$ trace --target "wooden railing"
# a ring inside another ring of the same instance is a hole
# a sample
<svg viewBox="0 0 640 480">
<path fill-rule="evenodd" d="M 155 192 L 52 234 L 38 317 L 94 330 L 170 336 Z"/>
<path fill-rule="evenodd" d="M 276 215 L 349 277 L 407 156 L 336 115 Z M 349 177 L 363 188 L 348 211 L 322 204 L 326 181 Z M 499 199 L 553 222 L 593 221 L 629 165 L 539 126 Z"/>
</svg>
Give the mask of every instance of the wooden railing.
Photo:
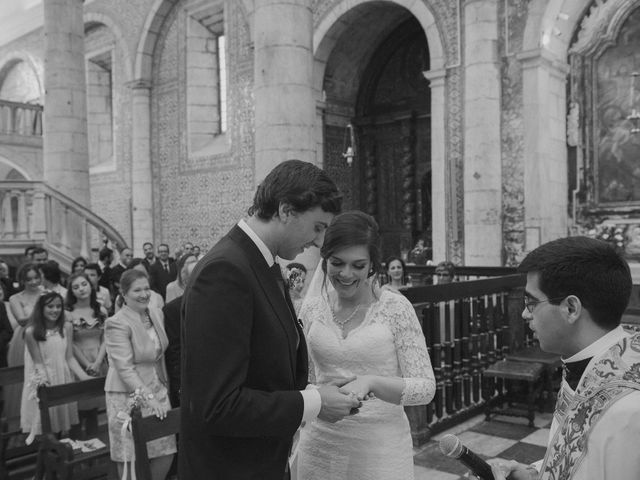
<svg viewBox="0 0 640 480">
<path fill-rule="evenodd" d="M 454 276 L 456 281 L 465 281 L 500 276 L 517 274 L 516 267 L 499 267 L 477 266 L 456 266 Z M 406 273 L 411 277 L 411 281 L 414 286 L 425 285 L 429 285 L 433 283 L 433 279 L 436 272 L 436 266 L 414 265 L 406 265 Z"/>
<path fill-rule="evenodd" d="M 506 353 L 523 347 L 526 340 L 524 325 L 520 317 L 522 310 L 522 288 L 526 282 L 523 274 L 498 277 L 443 285 L 412 287 L 403 292 L 412 303 L 420 320 L 427 343 L 436 380 L 436 393 L 433 401 L 427 406 L 407 407 L 406 411 L 410 419 L 414 444 L 421 445 L 434 433 L 441 431 L 476 414 L 496 393 L 482 388 L 482 372 L 488 365 L 503 358 Z"/>
<path fill-rule="evenodd" d="M 102 246 L 105 240 L 114 246 L 126 246 L 125 240 L 111 225 L 84 206 L 42 182 L 19 181 L 13 182 L 2 181 L 0 185 L 0 243 L 4 249 L 19 248 L 29 244 L 40 244 L 49 249 L 54 259 L 66 264 L 79 254 L 90 259 L 91 245 Z"/>
<path fill-rule="evenodd" d="M 39 105 L 12 102 L 4 100 L 0 100 L 0 134 L 42 137 L 42 127 L 43 107 Z"/>
</svg>

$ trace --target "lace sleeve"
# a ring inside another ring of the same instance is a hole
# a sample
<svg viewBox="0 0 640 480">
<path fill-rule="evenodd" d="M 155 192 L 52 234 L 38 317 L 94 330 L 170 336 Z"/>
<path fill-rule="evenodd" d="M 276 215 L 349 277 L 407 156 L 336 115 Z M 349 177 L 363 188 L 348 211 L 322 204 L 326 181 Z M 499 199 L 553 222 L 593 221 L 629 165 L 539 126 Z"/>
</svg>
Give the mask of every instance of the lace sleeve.
<svg viewBox="0 0 640 480">
<path fill-rule="evenodd" d="M 319 298 L 310 299 L 305 299 L 298 315 L 302 323 L 306 343 L 307 341 L 308 363 L 308 382 L 311 384 L 316 384 L 315 368 L 310 351 L 308 341 L 308 337 L 310 326 L 315 316 L 319 315 Z"/>
<path fill-rule="evenodd" d="M 385 319 L 392 332 L 401 374 L 404 380 L 404 387 L 401 397 L 401 405 L 418 405 L 430 403 L 435 392 L 435 379 L 427 349 L 425 339 L 413 307 L 409 301 L 402 295 L 392 294 L 386 304 L 384 312 Z"/>
</svg>

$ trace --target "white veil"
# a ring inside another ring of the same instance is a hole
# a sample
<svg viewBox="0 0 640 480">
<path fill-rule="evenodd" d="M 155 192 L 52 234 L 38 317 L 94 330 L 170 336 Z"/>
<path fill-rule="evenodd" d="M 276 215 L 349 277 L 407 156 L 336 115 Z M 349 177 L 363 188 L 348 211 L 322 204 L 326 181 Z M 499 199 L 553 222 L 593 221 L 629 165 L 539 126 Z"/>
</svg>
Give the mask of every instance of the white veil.
<svg viewBox="0 0 640 480">
<path fill-rule="evenodd" d="M 303 299 L 302 308 L 304 308 L 308 300 L 321 295 L 326 295 L 334 289 L 330 281 L 327 280 L 325 286 L 323 287 L 325 275 L 322 269 L 322 259 L 320 259 L 317 264 L 312 277 L 309 283 Z"/>
</svg>

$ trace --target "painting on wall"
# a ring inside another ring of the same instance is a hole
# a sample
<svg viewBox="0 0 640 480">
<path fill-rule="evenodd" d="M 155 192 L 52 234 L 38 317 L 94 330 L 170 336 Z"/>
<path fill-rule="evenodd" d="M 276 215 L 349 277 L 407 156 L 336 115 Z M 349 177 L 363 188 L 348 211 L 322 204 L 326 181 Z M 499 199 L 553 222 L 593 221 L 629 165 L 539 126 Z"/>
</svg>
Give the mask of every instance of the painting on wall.
<svg viewBox="0 0 640 480">
<path fill-rule="evenodd" d="M 596 102 L 597 118 L 594 126 L 596 130 L 597 178 L 597 199 L 599 204 L 626 203 L 640 203 L 640 133 L 631 133 L 632 123 L 627 119 L 633 108 L 640 109 L 640 78 L 635 77 L 635 86 L 633 72 L 640 72 L 640 9 L 636 9 L 625 22 L 617 38 L 617 44 L 605 50 L 597 63 L 597 85 Z"/>
</svg>

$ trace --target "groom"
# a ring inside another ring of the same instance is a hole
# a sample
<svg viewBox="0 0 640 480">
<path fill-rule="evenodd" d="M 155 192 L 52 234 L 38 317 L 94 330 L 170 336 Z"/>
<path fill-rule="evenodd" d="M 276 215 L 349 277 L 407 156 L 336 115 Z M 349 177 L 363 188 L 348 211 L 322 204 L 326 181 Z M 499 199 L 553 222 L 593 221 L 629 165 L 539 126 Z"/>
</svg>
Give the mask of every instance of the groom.
<svg viewBox="0 0 640 480">
<path fill-rule="evenodd" d="M 309 246 L 322 244 L 325 230 L 341 206 L 341 195 L 326 173 L 312 164 L 290 159 L 274 168 L 258 188 L 247 221 L 242 220 L 199 261 L 191 276 L 183 298 L 181 414 L 179 477 L 186 479 L 227 480 L 231 479 L 282 480 L 289 476 L 286 467 L 294 433 L 302 422 L 318 418 L 331 422 L 338 421 L 360 405 L 357 400 L 339 392 L 335 385 L 306 390 L 308 370 L 306 343 L 301 326 L 297 321 L 275 257 L 291 260 Z"/>
</svg>

